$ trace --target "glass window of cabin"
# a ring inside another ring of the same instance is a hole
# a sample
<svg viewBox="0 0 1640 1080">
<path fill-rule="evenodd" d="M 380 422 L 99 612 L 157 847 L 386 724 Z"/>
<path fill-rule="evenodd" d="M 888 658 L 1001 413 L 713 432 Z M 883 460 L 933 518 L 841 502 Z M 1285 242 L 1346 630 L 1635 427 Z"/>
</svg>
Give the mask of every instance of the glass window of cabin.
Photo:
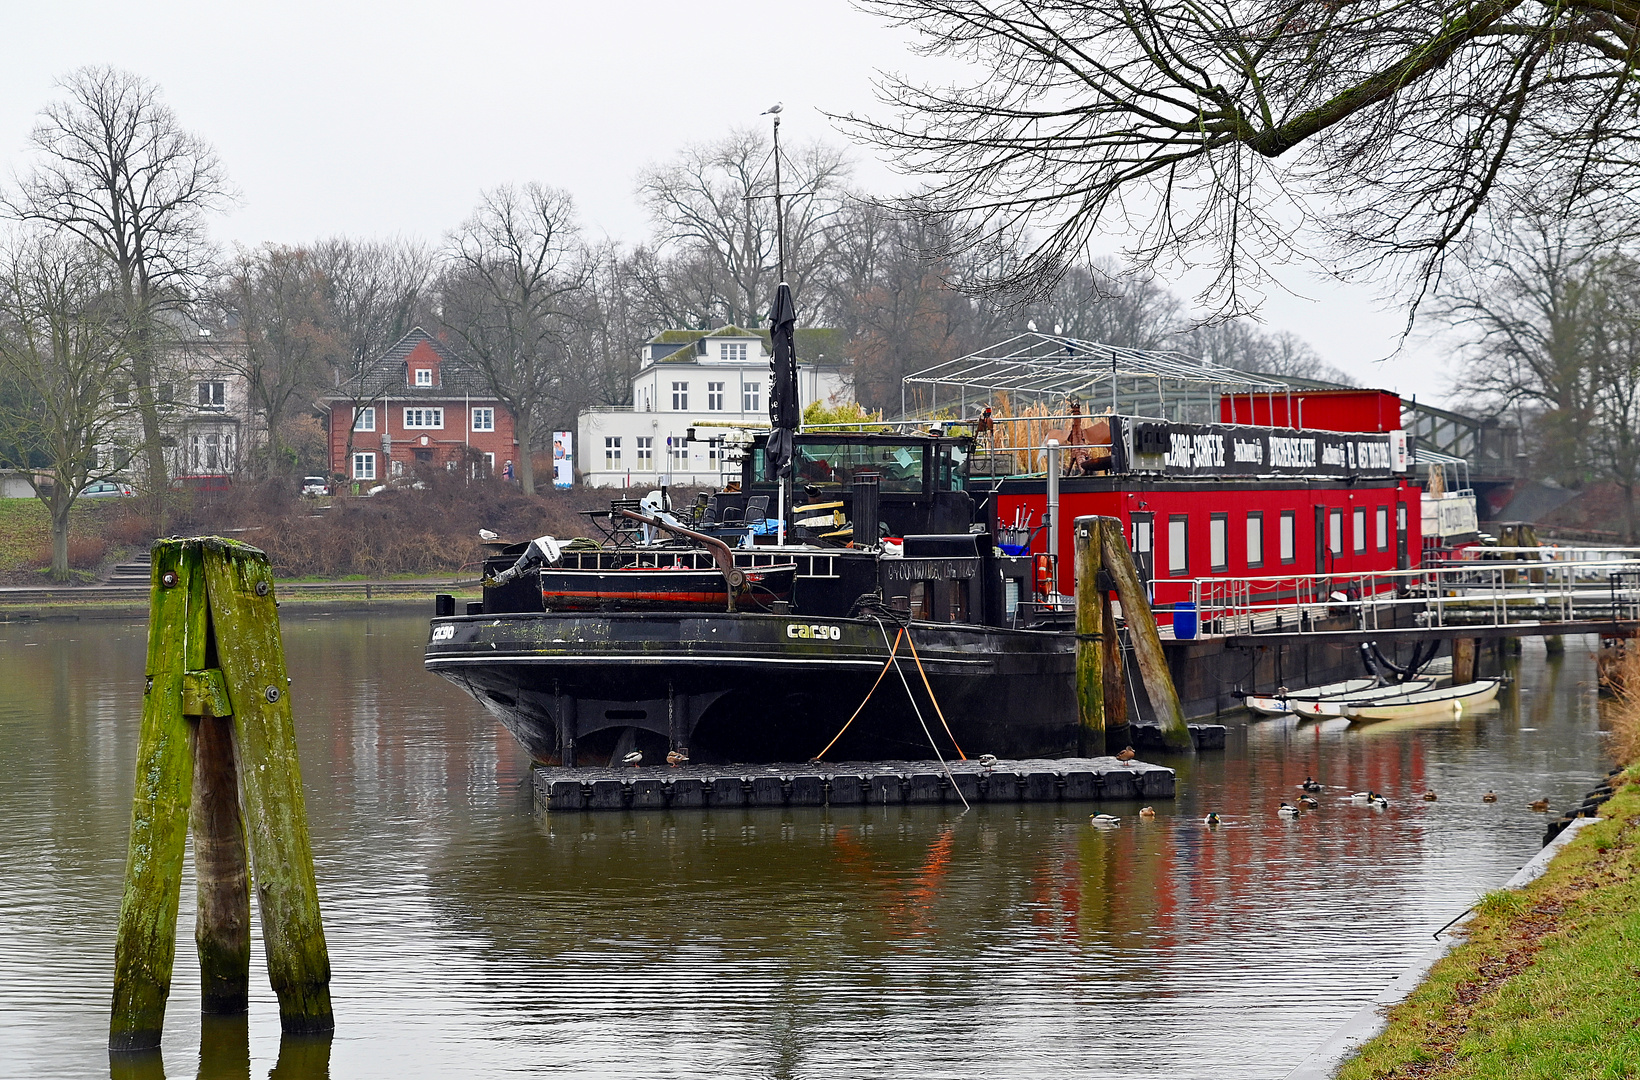
<svg viewBox="0 0 1640 1080">
<path fill-rule="evenodd" d="M 1328 551 L 1335 557 L 1341 555 L 1343 550 L 1343 514 L 1342 509 L 1331 509 L 1328 514 Z"/>
<path fill-rule="evenodd" d="M 960 444 L 951 444 L 941 449 L 939 476 L 935 490 L 961 491 L 965 489 L 966 475 L 967 448 Z"/>
<path fill-rule="evenodd" d="M 1378 506 L 1375 511 L 1376 523 L 1376 547 L 1378 551 L 1383 552 L 1388 550 L 1388 510 L 1386 506 Z"/>
<path fill-rule="evenodd" d="M 1251 568 L 1258 568 L 1263 566 L 1263 512 L 1249 512 L 1246 521 L 1247 565 Z"/>
<path fill-rule="evenodd" d="M 1279 531 L 1279 556 L 1282 564 L 1292 564 L 1296 562 L 1296 511 L 1288 510 L 1281 512 Z"/>
<path fill-rule="evenodd" d="M 1223 513 L 1210 514 L 1209 527 L 1210 568 L 1214 571 L 1224 571 L 1228 569 L 1228 515 Z"/>
<path fill-rule="evenodd" d="M 963 580 L 952 580 L 946 583 L 949 589 L 949 622 L 967 622 L 966 603 L 968 581 Z"/>
<path fill-rule="evenodd" d="M 919 492 L 923 491 L 924 446 L 899 444 L 803 442 L 796 447 L 796 472 L 799 482 L 820 487 L 852 488 L 854 476 L 864 472 L 880 476 L 880 491 Z"/>
<path fill-rule="evenodd" d="M 1176 576 L 1188 575 L 1188 519 L 1186 515 L 1170 515 L 1168 525 L 1168 549 L 1167 553 L 1169 574 Z"/>
<path fill-rule="evenodd" d="M 1353 537 L 1353 550 L 1355 554 L 1363 554 L 1366 550 L 1366 513 L 1365 508 L 1355 508 L 1352 515 Z"/>
<path fill-rule="evenodd" d="M 929 592 L 924 582 L 919 581 L 912 584 L 909 595 L 911 618 L 926 620 L 931 618 L 931 608 Z"/>
</svg>

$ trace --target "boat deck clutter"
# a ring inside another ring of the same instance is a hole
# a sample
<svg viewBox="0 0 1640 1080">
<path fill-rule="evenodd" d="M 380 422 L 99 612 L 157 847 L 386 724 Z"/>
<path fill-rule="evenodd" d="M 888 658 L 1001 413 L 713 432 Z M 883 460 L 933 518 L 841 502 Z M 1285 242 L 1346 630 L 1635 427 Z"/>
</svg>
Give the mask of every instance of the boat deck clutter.
<svg viewBox="0 0 1640 1080">
<path fill-rule="evenodd" d="M 1069 802 L 1172 798 L 1176 792 L 1174 770 L 1136 760 L 1123 762 L 1112 756 L 1082 758 L 979 761 L 913 761 L 587 768 L 537 766 L 534 771 L 535 805 L 545 811 L 630 810 L 723 807 L 840 806 L 963 803 Z"/>
</svg>

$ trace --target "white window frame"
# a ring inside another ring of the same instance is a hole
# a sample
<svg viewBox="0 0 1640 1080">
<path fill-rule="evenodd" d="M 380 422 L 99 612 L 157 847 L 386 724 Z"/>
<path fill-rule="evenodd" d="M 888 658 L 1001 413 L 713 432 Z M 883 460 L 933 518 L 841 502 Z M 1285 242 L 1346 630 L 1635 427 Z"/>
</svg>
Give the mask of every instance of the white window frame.
<svg viewBox="0 0 1640 1080">
<path fill-rule="evenodd" d="M 707 382 L 707 411 L 723 411 L 725 382 Z"/>
<path fill-rule="evenodd" d="M 377 455 L 370 451 L 357 451 L 353 453 L 352 472 L 352 479 L 357 480 L 373 480 L 377 479 L 376 459 Z"/>
<path fill-rule="evenodd" d="M 1328 540 L 1327 551 L 1334 558 L 1341 556 L 1343 552 L 1343 508 L 1329 508 L 1327 512 L 1328 532 Z"/>
<path fill-rule="evenodd" d="M 353 430 L 357 432 L 374 432 L 376 428 L 376 410 L 374 406 L 356 408 Z"/>
<path fill-rule="evenodd" d="M 721 347 L 721 359 L 727 362 L 746 362 L 748 355 L 748 343 L 741 343 L 724 343 Z"/>
<path fill-rule="evenodd" d="M 635 440 L 636 446 L 636 457 L 635 468 L 640 471 L 653 471 L 654 467 L 654 436 L 637 436 Z"/>
<path fill-rule="evenodd" d="M 1264 562 L 1263 543 L 1263 512 L 1254 511 L 1247 514 L 1246 525 L 1246 561 L 1249 568 L 1261 568 Z"/>
<path fill-rule="evenodd" d="M 687 440 L 680 436 L 673 436 L 669 441 L 669 453 L 672 470 L 688 470 L 689 454 Z"/>
<path fill-rule="evenodd" d="M 471 426 L 470 430 L 474 432 L 495 432 L 495 409 L 491 407 L 472 407 L 470 420 Z"/>
<path fill-rule="evenodd" d="M 622 438 L 618 436 L 606 436 L 604 440 L 605 458 L 605 470 L 617 470 L 621 469 L 621 452 Z"/>
<path fill-rule="evenodd" d="M 1380 504 L 1376 509 L 1376 547 L 1379 552 L 1387 552 L 1389 545 L 1389 520 L 1388 507 Z"/>
<path fill-rule="evenodd" d="M 673 411 L 688 411 L 688 389 L 689 385 L 687 381 L 672 381 L 671 386 L 671 398 Z"/>
<path fill-rule="evenodd" d="M 742 381 L 742 397 L 743 401 L 742 412 L 747 413 L 757 413 L 762 411 L 761 396 L 762 385 L 760 381 Z"/>
<path fill-rule="evenodd" d="M 1282 565 L 1289 565 L 1296 563 L 1296 510 L 1280 511 L 1279 526 L 1279 560 Z"/>
<path fill-rule="evenodd" d="M 433 386 L 432 369 L 422 368 L 414 369 L 413 381 L 413 385 L 419 387 L 429 387 Z"/>
<path fill-rule="evenodd" d="M 444 426 L 444 409 L 440 407 L 404 407 L 403 412 L 403 427 L 407 430 L 442 430 Z"/>
<path fill-rule="evenodd" d="M 1353 540 L 1353 554 L 1365 554 L 1367 546 L 1366 511 L 1364 507 L 1355 507 L 1352 516 Z"/>
<path fill-rule="evenodd" d="M 225 410 L 225 382 L 220 380 L 202 380 L 197 385 L 198 406 L 203 409 L 216 410 Z"/>
<path fill-rule="evenodd" d="M 1212 513 L 1209 519 L 1209 541 L 1210 571 L 1228 571 L 1228 513 Z"/>
</svg>

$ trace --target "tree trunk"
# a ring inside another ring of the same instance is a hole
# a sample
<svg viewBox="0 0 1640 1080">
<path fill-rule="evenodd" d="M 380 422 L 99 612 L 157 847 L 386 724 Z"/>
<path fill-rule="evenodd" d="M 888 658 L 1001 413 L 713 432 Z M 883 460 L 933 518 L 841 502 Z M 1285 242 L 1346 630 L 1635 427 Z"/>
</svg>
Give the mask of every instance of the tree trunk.
<svg viewBox="0 0 1640 1080">
<path fill-rule="evenodd" d="M 158 407 L 154 392 L 150 361 L 143 355 L 147 344 L 139 343 L 133 365 L 133 379 L 143 431 L 143 451 L 147 464 L 146 486 L 149 494 L 151 522 L 156 536 L 165 536 L 165 513 L 169 482 L 167 465 L 165 461 Z"/>
<path fill-rule="evenodd" d="M 69 513 L 72 503 L 63 495 L 63 486 L 60 482 L 54 486 L 51 498 L 47 503 L 50 513 L 53 551 L 50 575 L 53 580 L 65 583 L 69 578 L 68 549 L 69 527 Z"/>
<path fill-rule="evenodd" d="M 519 458 L 515 462 L 515 471 L 524 494 L 535 495 L 535 489 L 531 448 L 533 441 L 533 420 L 530 408 L 519 408 L 515 420 L 515 433 L 518 443 Z"/>
</svg>

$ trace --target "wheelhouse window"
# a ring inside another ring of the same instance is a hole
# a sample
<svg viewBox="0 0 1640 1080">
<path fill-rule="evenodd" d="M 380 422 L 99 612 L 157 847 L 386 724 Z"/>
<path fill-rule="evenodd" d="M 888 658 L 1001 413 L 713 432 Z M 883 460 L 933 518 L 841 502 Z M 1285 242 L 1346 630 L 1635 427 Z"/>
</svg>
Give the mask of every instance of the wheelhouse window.
<svg viewBox="0 0 1640 1080">
<path fill-rule="evenodd" d="M 1341 555 L 1343 550 L 1343 514 L 1342 509 L 1333 509 L 1328 512 L 1328 552 L 1335 557 Z"/>
<path fill-rule="evenodd" d="M 1168 523 L 1168 549 L 1167 554 L 1169 574 L 1173 576 L 1186 576 L 1188 572 L 1188 517 L 1184 515 L 1170 515 Z"/>
<path fill-rule="evenodd" d="M 1365 508 L 1355 508 L 1352 516 L 1353 536 L 1353 550 L 1356 555 L 1365 553 L 1367 544 L 1366 529 L 1366 513 Z"/>
<path fill-rule="evenodd" d="M 1264 525 L 1262 512 L 1249 512 L 1246 521 L 1246 539 L 1247 565 L 1251 568 L 1259 568 L 1263 566 L 1264 559 L 1263 555 Z"/>
<path fill-rule="evenodd" d="M 403 426 L 407 429 L 442 429 L 444 425 L 443 408 L 404 408 Z"/>
<path fill-rule="evenodd" d="M 1296 511 L 1288 510 L 1281 512 L 1279 526 L 1279 553 L 1280 563 L 1288 565 L 1296 563 Z"/>
<path fill-rule="evenodd" d="M 376 480 L 376 454 L 372 452 L 358 452 L 353 454 L 352 463 L 352 478 L 356 480 Z"/>
<path fill-rule="evenodd" d="M 493 432 L 495 428 L 495 408 L 487 407 L 480 408 L 474 407 L 472 411 L 471 420 L 471 430 L 475 432 Z"/>
<path fill-rule="evenodd" d="M 854 476 L 862 474 L 874 474 L 880 477 L 880 491 L 922 492 L 924 481 L 924 445 L 883 445 L 874 441 L 870 444 L 805 442 L 796 446 L 795 473 L 800 483 L 821 487 L 852 488 Z M 762 475 L 765 451 L 760 448 L 755 455 L 756 475 Z"/>
<path fill-rule="evenodd" d="M 1388 550 L 1389 537 L 1388 532 L 1388 508 L 1384 506 L 1378 506 L 1375 511 L 1376 525 L 1376 547 L 1378 551 L 1383 552 Z"/>
<path fill-rule="evenodd" d="M 357 432 L 372 432 L 376 430 L 376 411 L 374 407 L 364 407 L 356 410 L 353 430 Z"/>
<path fill-rule="evenodd" d="M 671 383 L 672 397 L 672 409 L 676 411 L 686 411 L 688 407 L 688 383 L 684 381 L 675 381 Z"/>
<path fill-rule="evenodd" d="M 604 441 L 605 455 L 605 470 L 617 470 L 621 468 L 621 437 L 605 437 Z"/>
<path fill-rule="evenodd" d="M 1224 513 L 1212 513 L 1209 520 L 1209 542 L 1210 570 L 1215 571 L 1224 571 L 1228 569 L 1228 515 Z"/>
<path fill-rule="evenodd" d="M 724 392 L 725 382 L 707 382 L 707 411 L 722 411 L 724 407 Z"/>
</svg>

